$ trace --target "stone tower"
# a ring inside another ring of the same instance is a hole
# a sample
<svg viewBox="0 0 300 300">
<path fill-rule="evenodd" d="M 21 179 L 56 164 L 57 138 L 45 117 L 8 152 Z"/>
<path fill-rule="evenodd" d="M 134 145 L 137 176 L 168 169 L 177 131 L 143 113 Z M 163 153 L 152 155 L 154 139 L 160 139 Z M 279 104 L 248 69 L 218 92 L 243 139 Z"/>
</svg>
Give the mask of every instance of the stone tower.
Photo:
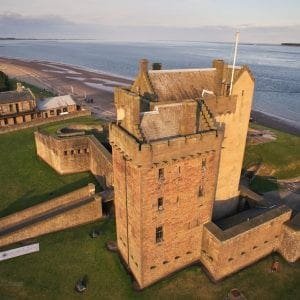
<svg viewBox="0 0 300 300">
<path fill-rule="evenodd" d="M 224 131 L 224 122 L 216 122 L 216 116 L 220 117 L 225 113 L 231 114 L 236 108 L 237 96 L 227 96 L 222 62 L 216 60 L 214 68 L 204 69 L 170 70 L 148 70 L 148 61 L 141 60 L 139 73 L 132 87 L 115 89 L 115 102 L 117 113 L 117 122 L 110 125 L 110 142 L 113 150 L 113 159 L 117 240 L 119 252 L 134 275 L 141 288 L 145 287 L 175 271 L 199 260 L 200 257 L 203 225 L 211 220 L 218 181 L 220 160 Z"/>
</svg>

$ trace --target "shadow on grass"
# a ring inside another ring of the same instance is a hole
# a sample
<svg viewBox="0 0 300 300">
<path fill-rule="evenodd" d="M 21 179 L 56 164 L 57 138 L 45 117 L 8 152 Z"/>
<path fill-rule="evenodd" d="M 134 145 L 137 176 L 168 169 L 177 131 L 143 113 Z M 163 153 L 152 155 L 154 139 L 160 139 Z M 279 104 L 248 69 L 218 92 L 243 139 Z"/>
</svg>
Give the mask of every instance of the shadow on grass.
<svg viewBox="0 0 300 300">
<path fill-rule="evenodd" d="M 78 189 L 87 185 L 86 178 L 82 178 L 82 179 L 76 181 L 69 184 L 67 184 L 60 188 L 50 192 L 43 194 L 37 195 L 33 195 L 35 190 L 31 190 L 25 193 L 24 195 L 17 199 L 3 210 L 0 213 L 0 217 L 3 217 L 21 210 L 28 208 L 32 206 L 52 199 L 56 197 L 60 196 Z M 96 184 L 96 190 L 97 192 L 100 188 Z"/>
<path fill-rule="evenodd" d="M 259 194 L 262 194 L 271 191 L 278 190 L 278 186 L 277 179 L 271 176 L 259 176 L 257 175 L 253 177 L 250 183 L 250 188 L 255 192 Z"/>
</svg>

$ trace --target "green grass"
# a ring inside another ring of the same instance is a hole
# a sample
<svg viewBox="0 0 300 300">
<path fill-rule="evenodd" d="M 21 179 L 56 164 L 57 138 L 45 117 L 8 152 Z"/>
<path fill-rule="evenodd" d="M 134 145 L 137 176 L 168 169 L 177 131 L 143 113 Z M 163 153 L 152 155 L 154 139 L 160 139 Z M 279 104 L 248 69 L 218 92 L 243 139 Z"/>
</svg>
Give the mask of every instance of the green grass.
<svg viewBox="0 0 300 300">
<path fill-rule="evenodd" d="M 271 191 L 277 190 L 278 189 L 278 185 L 277 181 L 272 178 L 270 178 L 266 176 L 255 176 L 253 180 L 252 180 L 250 184 L 250 188 L 254 191 L 258 193 L 265 193 Z"/>
<path fill-rule="evenodd" d="M 88 172 L 61 176 L 54 171 L 51 167 L 37 157 L 35 149 L 35 145 L 33 133 L 35 128 L 28 129 L 0 135 L 0 217 L 6 215 L 33 205 L 84 186 L 91 182 L 96 183 L 95 178 Z M 65 122 L 59 122 L 50 126 L 62 126 L 70 121 Z M 85 121 L 78 117 L 77 122 L 83 122 Z M 76 120 L 71 120 L 71 122 L 76 122 Z M 47 128 L 46 124 L 43 128 Z"/>
<path fill-rule="evenodd" d="M 25 86 L 26 88 L 30 88 L 30 89 L 37 99 L 38 98 L 43 98 L 56 96 L 53 93 L 47 90 L 43 89 L 41 89 L 33 85 L 23 82 L 21 82 L 24 87 Z M 9 89 L 12 90 L 16 90 L 17 84 L 17 82 L 20 82 L 19 80 L 13 79 L 9 79 Z"/>
<path fill-rule="evenodd" d="M 277 140 L 268 143 L 255 145 L 247 146 L 244 160 L 244 169 L 252 165 L 262 163 L 274 173 L 271 175 L 279 179 L 290 178 L 296 177 L 300 175 L 300 137 L 275 130 L 271 129 L 277 135 Z M 256 128 L 260 128 L 269 129 L 264 127 L 256 125 L 252 125 L 252 127 Z"/>
<path fill-rule="evenodd" d="M 190 267 L 140 292 L 133 291 L 131 277 L 127 274 L 117 254 L 109 252 L 105 249 L 105 242 L 109 240 L 115 240 L 115 225 L 113 219 L 106 219 L 95 223 L 44 236 L 37 239 L 40 243 L 40 252 L 6 261 L 0 262 L 0 299 L 139 299 L 223 299 L 230 289 L 237 288 L 241 290 L 248 299 L 298 299 L 300 292 L 300 262 L 290 266 L 279 256 L 281 268 L 280 273 L 269 273 L 272 257 L 268 257 L 217 284 L 212 284 L 199 266 Z M 58 175 L 52 168 L 36 157 L 33 135 L 34 129 L 28 129 L 0 136 L 0 217 L 75 189 L 95 181 L 91 173 L 85 173 L 63 176 Z M 81 123 L 98 122 L 94 119 L 85 117 L 43 126 L 43 130 L 53 133 L 60 127 L 72 123 Z M 87 273 L 89 279 L 88 290 L 81 296 L 74 291 L 75 282 Z M 102 233 L 97 239 L 91 239 L 88 234 L 94 228 L 100 229 Z M 281 144 L 285 140 L 290 144 L 297 144 L 293 136 L 285 137 L 284 133 L 281 142 L 276 147 L 282 148 Z M 264 144 L 260 158 L 266 157 L 269 150 L 269 144 Z M 257 149 L 251 150 L 246 156 L 251 164 L 250 155 L 256 159 Z M 295 158 L 295 151 L 291 149 L 293 154 Z"/>
<path fill-rule="evenodd" d="M 0 299 L 138 299 L 223 299 L 230 289 L 237 288 L 241 290 L 248 299 L 297 299 L 300 292 L 300 263 L 289 265 L 279 257 L 281 269 L 279 273 L 270 273 L 269 271 L 272 261 L 272 256 L 268 257 L 217 284 L 212 284 L 199 266 L 190 267 L 140 292 L 133 291 L 132 281 L 121 263 L 117 254 L 109 252 L 105 249 L 105 242 L 115 238 L 115 231 L 114 220 L 106 220 L 57 233 L 52 234 L 39 238 L 40 246 L 40 252 L 0 263 Z M 88 290 L 81 296 L 74 291 L 75 282 L 86 274 L 89 278 Z M 91 239 L 88 235 L 92 228 L 100 229 L 102 233 L 97 239 Z"/>
</svg>

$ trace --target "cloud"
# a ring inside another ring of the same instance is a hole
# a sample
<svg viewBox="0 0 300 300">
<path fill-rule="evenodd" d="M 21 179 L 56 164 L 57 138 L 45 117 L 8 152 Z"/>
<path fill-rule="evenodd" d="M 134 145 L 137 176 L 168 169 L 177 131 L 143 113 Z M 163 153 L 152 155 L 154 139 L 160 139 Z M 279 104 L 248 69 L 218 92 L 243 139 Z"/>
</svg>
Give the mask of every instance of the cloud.
<svg viewBox="0 0 300 300">
<path fill-rule="evenodd" d="M 204 41 L 233 42 L 234 34 L 237 28 L 232 26 L 202 26 L 191 28 L 160 26 L 107 26 L 96 24 L 85 24 L 69 21 L 61 17 L 54 15 L 50 15 L 38 17 L 34 17 L 11 13 L 0 14 L 0 20 L 1 36 L 7 36 L 29 38 L 85 38 L 120 41 L 142 41 L 161 40 Z M 300 25 L 288 26 L 256 26 L 252 24 L 241 24 L 239 27 L 242 42 L 265 43 L 299 42 L 300 30 Z"/>
</svg>

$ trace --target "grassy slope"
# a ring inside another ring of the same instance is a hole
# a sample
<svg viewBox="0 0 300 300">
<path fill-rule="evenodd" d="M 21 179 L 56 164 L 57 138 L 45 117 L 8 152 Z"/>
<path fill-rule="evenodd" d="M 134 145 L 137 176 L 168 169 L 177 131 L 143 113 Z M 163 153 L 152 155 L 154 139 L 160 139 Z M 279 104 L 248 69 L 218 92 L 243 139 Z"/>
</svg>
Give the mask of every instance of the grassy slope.
<svg viewBox="0 0 300 300">
<path fill-rule="evenodd" d="M 89 172 L 76 174 L 60 176 L 50 167 L 36 156 L 33 133 L 35 129 L 32 128 L 7 134 L 0 135 L 0 213 L 0 217 L 22 209 L 56 196 L 68 192 L 85 185 L 90 182 L 96 182 L 93 176 Z M 82 118 L 58 123 L 50 126 L 58 127 L 71 122 L 90 122 L 90 119 Z M 45 129 L 47 126 L 43 126 Z"/>
<path fill-rule="evenodd" d="M 36 98 L 40 98 L 51 97 L 55 95 L 49 91 L 43 90 L 37 87 L 27 83 L 23 82 L 21 82 L 23 86 L 27 87 L 25 88 L 30 88 L 32 92 L 36 97 Z M 9 79 L 10 90 L 16 90 L 16 85 L 19 81 L 15 79 Z"/>
<path fill-rule="evenodd" d="M 287 178 L 292 178 L 300 175 L 300 137 L 299 137 L 271 129 L 277 134 L 277 140 L 269 143 L 261 144 L 257 145 L 247 146 L 246 151 L 244 162 L 244 167 L 259 163 L 263 163 L 275 170 L 274 176 L 280 179 Z M 255 124 L 254 128 L 264 128 L 264 127 L 256 125 Z"/>
</svg>

